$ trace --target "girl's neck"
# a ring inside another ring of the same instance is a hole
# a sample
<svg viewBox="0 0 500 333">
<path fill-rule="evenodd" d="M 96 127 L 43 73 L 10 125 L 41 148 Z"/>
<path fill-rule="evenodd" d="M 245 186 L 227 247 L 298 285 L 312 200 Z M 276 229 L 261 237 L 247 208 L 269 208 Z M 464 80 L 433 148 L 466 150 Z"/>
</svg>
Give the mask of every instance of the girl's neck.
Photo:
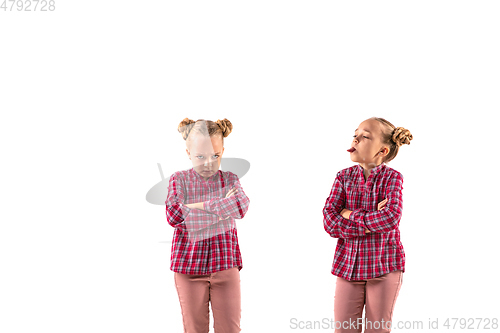
<svg viewBox="0 0 500 333">
<path fill-rule="evenodd" d="M 368 164 L 370 165 L 363 163 L 358 164 L 361 166 L 363 170 L 363 174 L 365 181 L 367 180 L 371 173 L 371 170 L 376 167 L 380 165 L 381 164 L 376 165 L 373 163 Z"/>
</svg>

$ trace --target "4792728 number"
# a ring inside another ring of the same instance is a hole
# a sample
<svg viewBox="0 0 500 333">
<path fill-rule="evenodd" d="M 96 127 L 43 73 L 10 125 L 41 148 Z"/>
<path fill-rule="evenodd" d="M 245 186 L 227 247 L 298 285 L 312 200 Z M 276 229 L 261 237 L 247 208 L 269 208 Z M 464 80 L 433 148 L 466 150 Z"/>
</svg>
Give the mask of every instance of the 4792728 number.
<svg viewBox="0 0 500 333">
<path fill-rule="evenodd" d="M 28 12 L 35 11 L 55 11 L 55 0 L 1 0 L 0 10 L 7 11 L 24 11 Z"/>
<path fill-rule="evenodd" d="M 499 325 L 498 324 L 498 318 L 447 318 L 442 325 L 448 329 L 453 329 L 457 328 L 464 329 L 498 329 Z M 458 323 L 458 328 L 457 326 Z"/>
</svg>

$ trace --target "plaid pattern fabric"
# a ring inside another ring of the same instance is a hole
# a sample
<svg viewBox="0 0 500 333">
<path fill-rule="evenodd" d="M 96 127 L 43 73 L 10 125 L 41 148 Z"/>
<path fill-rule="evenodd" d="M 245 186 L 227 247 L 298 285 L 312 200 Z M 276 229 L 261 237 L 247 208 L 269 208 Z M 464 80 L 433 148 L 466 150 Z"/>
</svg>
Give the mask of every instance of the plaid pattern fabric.
<svg viewBox="0 0 500 333">
<path fill-rule="evenodd" d="M 187 274 L 207 274 L 231 268 L 237 266 L 242 270 L 242 260 L 238 242 L 236 226 L 234 219 L 242 219 L 247 212 L 249 204 L 249 199 L 244 192 L 236 174 L 219 170 L 206 181 L 192 168 L 187 170 L 176 172 L 170 176 L 168 195 L 166 201 L 166 215 L 168 223 L 175 228 L 171 250 L 171 264 L 170 269 L 175 272 Z M 205 210 L 188 208 L 184 204 L 203 202 Z M 239 190 L 228 198 L 224 198 L 228 191 L 235 187 Z"/>
<path fill-rule="evenodd" d="M 338 238 L 332 269 L 332 274 L 348 280 L 361 280 L 373 278 L 397 270 L 405 270 L 405 253 L 400 238 L 399 224 L 402 214 L 402 201 L 403 177 L 401 173 L 389 167 L 382 163 L 371 170 L 371 174 L 365 182 L 363 174 L 363 169 L 359 164 L 342 170 L 338 172 L 323 211 L 324 218 L 323 222 L 325 231 L 332 237 Z M 340 214 L 343 208 L 353 210 L 348 219 L 344 219 Z M 378 203 L 386 198 L 389 199 L 383 209 L 378 210 Z M 365 234 L 365 227 L 371 232 Z"/>
</svg>

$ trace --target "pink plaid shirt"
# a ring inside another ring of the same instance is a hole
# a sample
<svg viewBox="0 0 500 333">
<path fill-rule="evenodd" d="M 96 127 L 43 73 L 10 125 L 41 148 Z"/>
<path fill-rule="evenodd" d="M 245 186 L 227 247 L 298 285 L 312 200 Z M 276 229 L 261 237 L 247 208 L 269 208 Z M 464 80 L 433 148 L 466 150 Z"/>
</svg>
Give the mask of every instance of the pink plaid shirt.
<svg viewBox="0 0 500 333">
<path fill-rule="evenodd" d="M 332 274 L 348 280 L 361 280 L 374 278 L 396 270 L 405 271 L 405 253 L 400 238 L 399 224 L 402 214 L 402 201 L 403 177 L 401 173 L 389 167 L 382 163 L 371 170 L 371 174 L 365 182 L 363 174 L 363 168 L 358 164 L 342 170 L 338 172 L 323 210 L 324 220 L 324 229 L 331 237 L 338 238 L 332 269 Z M 343 208 L 353 211 L 347 220 L 340 214 Z M 377 210 L 378 203 L 386 198 L 389 199 L 382 210 Z M 365 227 L 371 232 L 365 234 Z"/>
<path fill-rule="evenodd" d="M 231 268 L 237 266 L 240 271 L 242 267 L 242 261 L 238 242 L 236 226 L 234 219 L 242 219 L 247 212 L 249 204 L 249 199 L 245 194 L 236 174 L 219 170 L 206 181 L 192 168 L 187 170 L 174 172 L 169 179 L 169 188 L 166 202 L 166 215 L 168 223 L 175 228 L 171 250 L 171 264 L 170 269 L 175 272 L 187 274 L 207 274 Z M 204 202 L 204 210 L 188 208 L 184 205 L 197 202 Z M 238 192 L 225 199 L 226 193 L 234 187 L 238 188 Z"/>
</svg>

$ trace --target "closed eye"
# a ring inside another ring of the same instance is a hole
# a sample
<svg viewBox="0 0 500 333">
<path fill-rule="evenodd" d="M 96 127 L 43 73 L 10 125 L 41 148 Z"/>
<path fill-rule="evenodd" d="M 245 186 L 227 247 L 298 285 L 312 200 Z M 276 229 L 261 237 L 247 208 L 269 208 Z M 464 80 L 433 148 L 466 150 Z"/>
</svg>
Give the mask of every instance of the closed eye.
<svg viewBox="0 0 500 333">
<path fill-rule="evenodd" d="M 204 156 L 202 155 L 197 155 L 196 157 L 199 159 L 204 158 Z M 213 158 L 216 159 L 220 156 L 216 154 L 217 155 L 212 155 Z"/>
</svg>

